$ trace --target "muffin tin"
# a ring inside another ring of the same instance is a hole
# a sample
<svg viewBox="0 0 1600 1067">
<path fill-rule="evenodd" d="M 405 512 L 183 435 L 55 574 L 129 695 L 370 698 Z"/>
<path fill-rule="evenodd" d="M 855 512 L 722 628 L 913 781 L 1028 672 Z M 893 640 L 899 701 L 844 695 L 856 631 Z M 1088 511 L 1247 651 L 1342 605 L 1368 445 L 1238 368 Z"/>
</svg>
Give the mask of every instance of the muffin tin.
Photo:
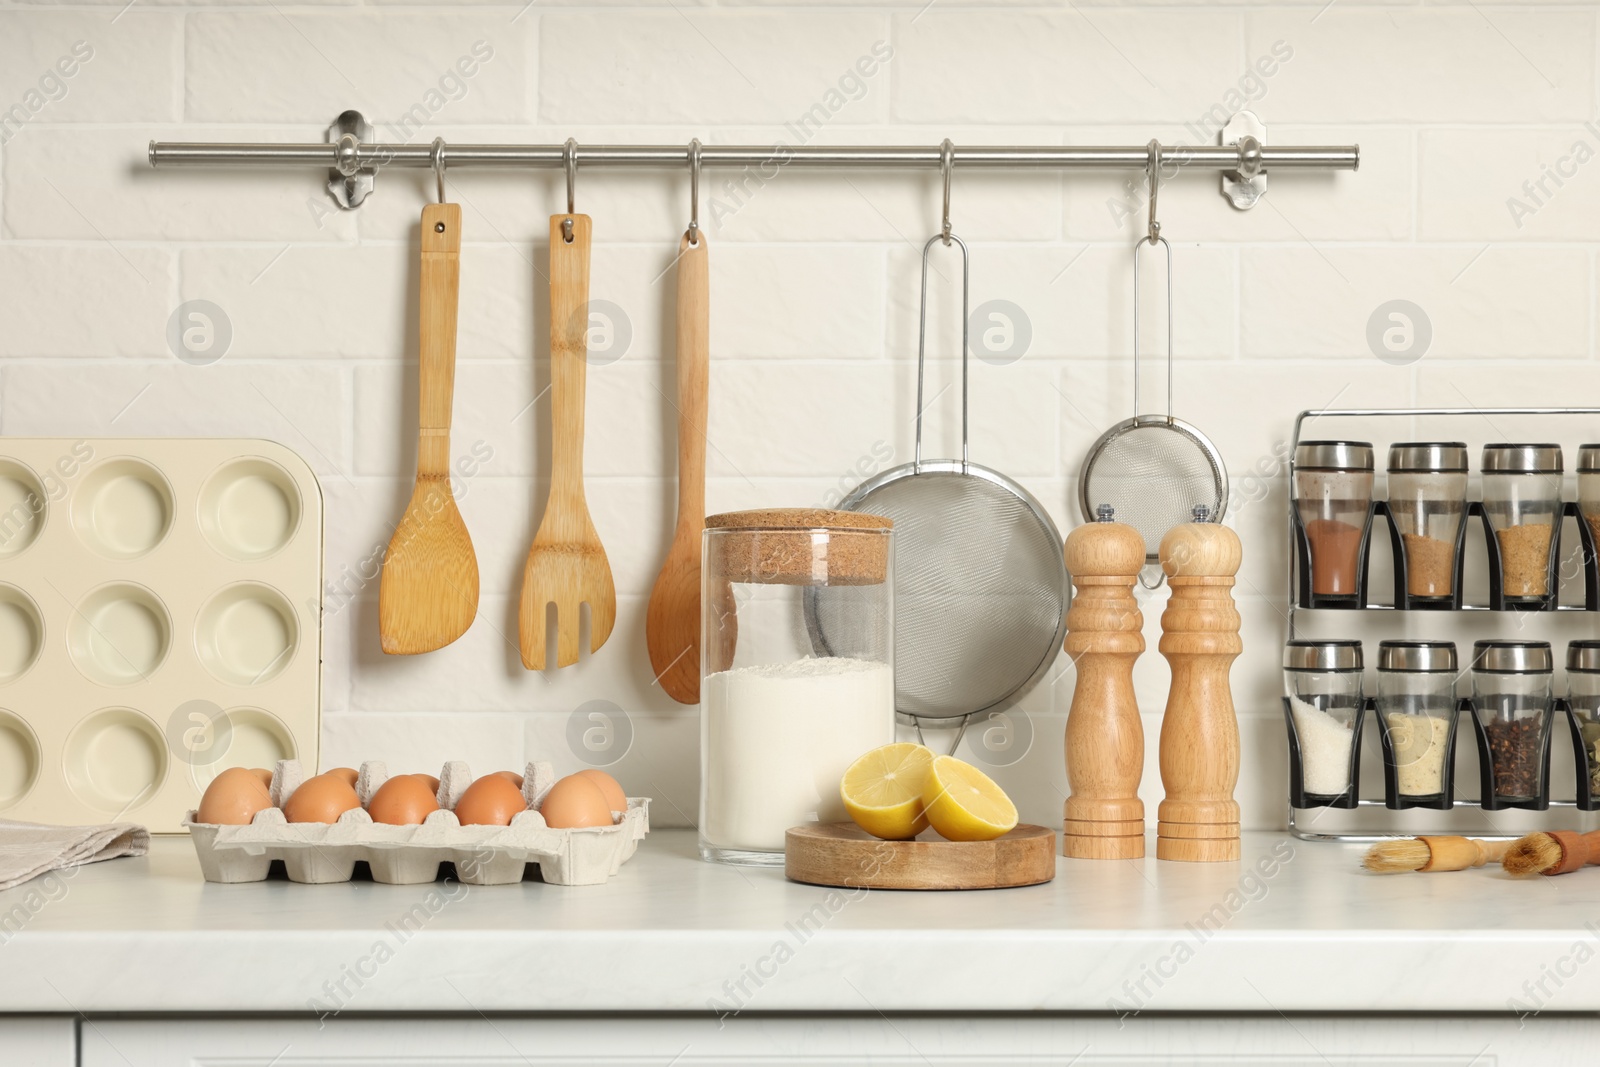
<svg viewBox="0 0 1600 1067">
<path fill-rule="evenodd" d="M 5 439 L 0 442 L 0 817 L 60 824 L 136 821 L 156 832 L 179 833 L 184 815 L 219 769 L 317 756 L 321 666 L 322 497 L 315 475 L 293 451 L 268 441 L 229 439 Z"/>
<path fill-rule="evenodd" d="M 375 881 L 388 884 L 411 884 L 435 881 L 443 863 L 453 863 L 457 879 L 470 886 L 521 883 L 530 863 L 537 864 L 544 883 L 578 886 L 604 883 L 631 857 L 648 831 L 648 798 L 628 798 L 626 812 L 612 812 L 612 826 L 551 829 L 537 809 L 556 780 L 549 762 L 528 762 L 524 773 L 523 796 L 530 809 L 516 814 L 509 826 L 461 826 L 453 810 L 473 778 L 464 761 L 446 762 L 440 774 L 437 798 L 441 806 L 417 826 L 376 825 L 364 808 L 389 776 L 384 762 L 372 760 L 361 765 L 356 790 L 363 806 L 346 812 L 334 823 L 287 823 L 281 806 L 304 781 L 300 761 L 284 759 L 274 769 L 270 795 L 274 806 L 258 812 L 250 825 L 197 824 L 193 810 L 186 819 L 205 879 L 212 882 L 235 883 L 265 880 L 274 862 L 280 860 L 290 881 L 316 884 L 351 880 L 358 862 L 366 862 Z"/>
</svg>

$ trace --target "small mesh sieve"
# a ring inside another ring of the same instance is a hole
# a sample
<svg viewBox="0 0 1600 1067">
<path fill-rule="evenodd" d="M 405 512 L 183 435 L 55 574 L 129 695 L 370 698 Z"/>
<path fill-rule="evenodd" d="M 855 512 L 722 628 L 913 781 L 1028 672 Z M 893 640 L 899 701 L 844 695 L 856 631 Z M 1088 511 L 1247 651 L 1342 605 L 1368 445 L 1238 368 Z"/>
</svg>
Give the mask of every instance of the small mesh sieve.
<svg viewBox="0 0 1600 1067">
<path fill-rule="evenodd" d="M 1173 416 L 1172 251 L 1154 218 L 1159 167 L 1159 145 L 1151 141 L 1151 203 L 1149 233 L 1134 246 L 1134 415 L 1104 432 L 1087 454 L 1080 474 L 1079 501 L 1084 521 L 1094 521 L 1102 504 L 1112 506 L 1116 520 L 1134 527 L 1145 537 L 1148 563 L 1158 563 L 1160 541 L 1172 527 L 1192 522 L 1196 507 L 1205 507 L 1211 521 L 1221 522 L 1227 501 L 1228 482 L 1221 455 L 1212 442 L 1191 425 Z M 1139 277 L 1140 248 L 1146 244 L 1162 246 L 1166 255 L 1168 402 L 1165 416 L 1140 414 Z"/>
<path fill-rule="evenodd" d="M 856 488 L 840 506 L 893 518 L 895 534 L 895 706 L 902 722 L 920 727 L 963 727 L 977 716 L 1009 707 L 1041 678 L 1062 648 L 1069 588 L 1060 533 L 1039 502 L 1009 477 L 969 461 L 967 423 L 968 364 L 967 247 L 947 227 L 923 248 L 921 326 L 919 332 L 915 461 L 883 473 Z M 962 257 L 962 459 L 923 461 L 921 449 L 929 252 L 939 242 L 958 246 Z M 840 624 L 815 609 L 808 620 L 819 651 L 826 651 L 830 627 Z"/>
</svg>

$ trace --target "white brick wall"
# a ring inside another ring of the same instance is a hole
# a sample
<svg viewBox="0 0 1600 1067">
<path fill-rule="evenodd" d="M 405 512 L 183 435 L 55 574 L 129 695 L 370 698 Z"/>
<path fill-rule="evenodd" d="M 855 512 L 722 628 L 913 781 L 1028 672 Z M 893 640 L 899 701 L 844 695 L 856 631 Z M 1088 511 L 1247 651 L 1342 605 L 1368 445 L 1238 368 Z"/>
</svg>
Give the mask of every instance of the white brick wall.
<svg viewBox="0 0 1600 1067">
<path fill-rule="evenodd" d="M 466 230 L 454 448 L 493 450 L 461 501 L 483 569 L 483 613 L 465 639 L 433 656 L 387 660 L 376 646 L 376 585 L 351 577 L 386 539 L 408 493 L 415 452 L 415 224 L 432 182 L 425 172 L 386 173 L 360 213 L 334 212 L 312 171 L 148 171 L 142 157 L 148 139 L 316 141 L 339 110 L 358 106 L 394 140 L 771 143 L 832 91 L 844 101 L 810 143 L 1135 143 L 1197 139 L 1201 117 L 1246 96 L 1280 143 L 1362 143 L 1360 173 L 1274 173 L 1267 202 L 1249 214 L 1227 206 L 1212 175 L 1189 173 L 1163 186 L 1162 218 L 1175 250 L 1178 413 L 1214 436 L 1236 476 L 1267 469 L 1297 410 L 1325 404 L 1600 400 L 1593 324 L 1600 173 L 1596 8 L 1591 4 L 1286 2 L 1231 5 L 1155 0 L 1058 6 L 997 2 L 489 4 L 305 2 L 276 6 L 109 1 L 82 4 L 0 3 L 0 117 L 18 103 L 27 121 L 0 127 L 0 430 L 7 434 L 253 434 L 291 445 L 320 473 L 327 498 L 328 577 L 349 589 L 327 616 L 325 752 L 334 763 L 374 757 L 419 770 L 460 755 L 485 768 L 540 754 L 572 769 L 567 720 L 587 700 L 609 700 L 629 712 L 636 737 L 619 777 L 655 797 L 662 823 L 693 819 L 697 773 L 696 717 L 654 689 L 643 644 L 643 607 L 673 523 L 672 259 L 687 210 L 687 176 L 635 170 L 580 175 L 577 205 L 595 218 L 594 295 L 623 309 L 633 338 L 621 360 L 589 371 L 587 461 L 591 505 L 617 575 L 620 620 L 595 660 L 544 678 L 522 671 L 515 650 L 515 598 L 549 469 L 544 233 L 563 196 L 558 172 L 453 172 Z M 919 248 L 938 223 L 937 174 L 787 171 L 761 187 L 708 171 L 701 205 L 713 252 L 710 508 L 817 503 L 852 486 L 879 442 L 910 456 Z M 1076 522 L 1076 474 L 1087 445 L 1131 408 L 1131 241 L 1144 219 L 1114 213 L 1131 173 L 962 172 L 955 178 L 954 223 L 972 247 L 972 300 L 1008 299 L 1029 315 L 1033 346 L 1014 364 L 973 363 L 973 457 L 1022 478 L 1065 528 Z M 1239 590 L 1248 650 L 1233 671 L 1247 754 L 1240 792 L 1251 825 L 1277 825 L 1285 779 L 1276 664 L 1283 635 L 1282 492 L 1251 497 L 1232 518 L 1247 546 Z M 1031 820 L 1058 823 L 1064 782 L 1059 743 L 1072 682 L 1066 661 L 1022 705 L 1035 740 L 1021 763 L 997 771 Z M 1378 304 L 1400 297 L 1422 305 L 1434 327 L 1433 349 L 1414 366 L 1389 366 L 1368 350 L 1365 324 Z M 183 365 L 166 348 L 167 317 L 188 298 L 220 304 L 235 331 L 227 357 L 207 368 Z M 942 259 L 934 279 L 933 388 L 955 379 L 954 264 Z M 1154 752 L 1168 669 L 1152 650 L 1136 670 L 1149 733 L 1145 795 L 1160 799 Z M 952 390 L 928 414 L 929 451 L 955 450 L 958 410 Z M 856 81 L 848 73 L 877 47 L 893 56 Z M 1145 606 L 1153 650 L 1163 592 Z M 1145 380 L 1159 403 L 1164 372 L 1153 360 Z M 93 55 L 64 66 L 81 40 Z M 1498 428 L 1459 429 L 1478 443 Z"/>
</svg>

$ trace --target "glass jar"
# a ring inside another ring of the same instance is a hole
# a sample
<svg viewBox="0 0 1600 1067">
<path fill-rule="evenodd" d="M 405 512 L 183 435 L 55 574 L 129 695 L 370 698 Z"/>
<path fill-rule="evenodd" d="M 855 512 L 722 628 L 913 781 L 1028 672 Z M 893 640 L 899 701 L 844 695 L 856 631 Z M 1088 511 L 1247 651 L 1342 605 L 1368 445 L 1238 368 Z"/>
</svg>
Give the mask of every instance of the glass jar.
<svg viewBox="0 0 1600 1067">
<path fill-rule="evenodd" d="M 1457 702 L 1455 691 L 1457 660 L 1455 645 L 1449 641 L 1389 640 L 1381 642 L 1377 673 L 1377 710 L 1396 768 L 1397 793 L 1409 799 L 1433 800 L 1443 797 Z"/>
<path fill-rule="evenodd" d="M 891 520 L 876 516 L 816 509 L 771 509 L 710 516 L 706 521 L 703 561 L 700 852 L 707 861 L 772 865 L 783 863 L 786 830 L 800 824 L 847 819 L 839 792 L 842 774 L 859 755 L 895 739 Z"/>
<path fill-rule="evenodd" d="M 1388 506 L 1402 541 L 1406 575 L 1406 594 L 1409 599 L 1440 602 L 1450 600 L 1454 592 L 1458 536 L 1467 507 L 1468 451 L 1465 442 L 1438 443 L 1404 443 L 1391 446 L 1388 457 Z"/>
<path fill-rule="evenodd" d="M 1586 768 L 1580 768 L 1579 773 L 1587 775 L 1592 796 L 1600 796 L 1600 640 L 1582 640 L 1569 643 L 1567 653 L 1568 699 L 1579 725 L 1587 764 Z"/>
<path fill-rule="evenodd" d="M 1563 457 L 1559 444 L 1489 444 L 1482 452 L 1482 488 L 1484 508 L 1495 536 L 1501 562 L 1501 583 L 1506 606 L 1540 606 L 1552 592 L 1556 543 L 1561 519 Z"/>
<path fill-rule="evenodd" d="M 1289 701 L 1294 737 L 1298 742 L 1303 792 L 1324 801 L 1347 794 L 1352 788 L 1357 754 L 1354 747 L 1355 727 L 1363 708 L 1363 659 L 1361 642 L 1350 640 L 1292 640 L 1286 644 L 1283 659 L 1286 695 Z"/>
<path fill-rule="evenodd" d="M 1477 714 L 1486 735 L 1494 782 L 1494 796 L 1500 800 L 1533 801 L 1543 793 L 1547 768 L 1545 738 L 1552 707 L 1552 654 L 1549 642 L 1488 640 L 1475 642 L 1473 666 L 1473 697 Z"/>
<path fill-rule="evenodd" d="M 1298 514 L 1308 542 L 1311 567 L 1311 593 L 1316 597 L 1354 600 L 1358 596 L 1362 550 L 1368 530 L 1374 478 L 1373 449 L 1371 443 L 1351 441 L 1308 441 L 1298 444 L 1295 455 L 1295 486 Z"/>
<path fill-rule="evenodd" d="M 1600 444 L 1583 444 L 1579 450 L 1577 468 L 1578 503 L 1581 516 L 1593 534 L 1594 543 L 1600 547 Z"/>
</svg>

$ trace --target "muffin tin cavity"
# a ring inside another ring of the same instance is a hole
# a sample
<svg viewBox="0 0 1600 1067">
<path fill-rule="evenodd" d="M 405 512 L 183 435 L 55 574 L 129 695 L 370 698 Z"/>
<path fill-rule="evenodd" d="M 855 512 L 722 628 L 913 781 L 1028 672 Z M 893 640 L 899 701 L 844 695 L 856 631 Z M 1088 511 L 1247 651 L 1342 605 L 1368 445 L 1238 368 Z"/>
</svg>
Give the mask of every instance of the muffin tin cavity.
<svg viewBox="0 0 1600 1067">
<path fill-rule="evenodd" d="M 280 760 L 296 759 L 296 746 L 291 732 L 280 718 L 262 709 L 253 707 L 237 707 L 224 712 L 230 736 L 228 746 L 219 759 L 209 764 L 195 764 L 192 769 L 193 783 L 202 791 L 222 770 L 231 767 L 273 768 Z"/>
<path fill-rule="evenodd" d="M 199 495 L 199 526 L 208 543 L 223 556 L 241 562 L 254 562 L 272 557 L 292 540 L 299 526 L 302 508 L 299 490 L 290 474 L 277 464 L 260 458 L 248 457 L 225 464 L 208 478 Z"/>
<path fill-rule="evenodd" d="M 43 642 L 44 625 L 38 608 L 24 591 L 16 586 L 0 583 L 0 685 L 7 685 L 22 677 L 37 661 Z M 4 786 L 0 783 L 0 798 L 4 797 Z"/>
<path fill-rule="evenodd" d="M 32 731 L 22 719 L 9 711 L 0 710 L 0 810 L 10 807 L 25 797 L 33 787 L 38 778 L 40 763 L 39 744 Z"/>
<path fill-rule="evenodd" d="M 94 712 L 74 729 L 66 743 L 66 778 L 69 789 L 84 805 L 113 816 L 126 815 L 150 799 L 164 782 L 168 768 L 168 750 L 161 732 L 149 718 L 131 708 L 113 707 Z"/>
<path fill-rule="evenodd" d="M 16 556 L 28 548 L 36 539 L 46 520 L 47 497 L 41 482 L 28 467 L 15 461 L 0 459 L 0 559 Z"/>
<path fill-rule="evenodd" d="M 84 476 L 72 501 L 72 523 L 83 543 L 93 551 L 109 559 L 130 560 L 145 556 L 165 539 L 172 526 L 173 514 L 173 490 L 158 469 L 142 460 L 122 457 L 99 464 Z"/>
<path fill-rule="evenodd" d="M 202 663 L 216 679 L 230 685 L 244 687 L 257 686 L 278 676 L 293 658 L 300 637 L 293 607 L 279 591 L 259 583 L 239 583 L 216 593 L 200 611 L 195 630 L 196 650 Z"/>
<path fill-rule="evenodd" d="M 127 817 L 158 833 L 183 833 L 183 818 L 217 774 L 230 767 L 271 767 L 284 760 L 318 761 L 320 723 L 323 496 L 314 473 L 296 453 L 276 442 L 254 439 L 5 437 L 0 449 L 0 819 L 78 826 Z"/>
<path fill-rule="evenodd" d="M 150 589 L 131 583 L 113 583 L 94 590 L 75 607 L 69 626 L 69 650 L 74 663 L 85 676 L 106 686 L 126 686 L 149 680 L 167 657 L 171 643 L 172 621 L 165 607 Z"/>
</svg>

